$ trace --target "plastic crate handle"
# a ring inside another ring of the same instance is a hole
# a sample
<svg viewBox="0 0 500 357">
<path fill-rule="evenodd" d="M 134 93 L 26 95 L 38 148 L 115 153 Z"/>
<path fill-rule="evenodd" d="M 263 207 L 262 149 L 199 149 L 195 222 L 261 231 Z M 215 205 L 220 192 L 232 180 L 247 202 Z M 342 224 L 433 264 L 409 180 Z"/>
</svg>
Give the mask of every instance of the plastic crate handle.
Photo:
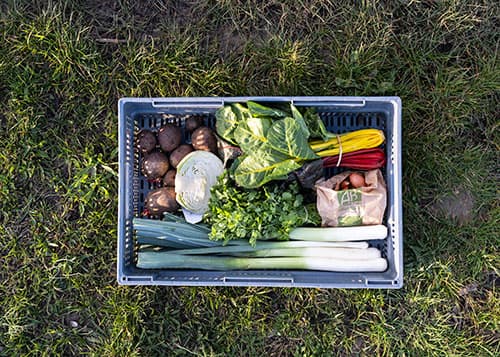
<svg viewBox="0 0 500 357">
<path fill-rule="evenodd" d="M 152 100 L 152 106 L 156 108 L 182 109 L 191 108 L 203 108 L 208 109 L 219 108 L 224 105 L 224 100 L 218 99 L 217 98 L 211 99 L 204 98 L 197 100 L 185 100 L 185 98 L 174 98 L 176 99 L 160 100 Z M 305 100 L 293 99 L 290 101 L 297 106 L 329 106 L 338 107 L 357 108 L 364 107 L 366 103 L 365 99 L 357 100 L 326 100 L 318 98 L 318 100 L 312 99 Z"/>
<path fill-rule="evenodd" d="M 290 276 L 273 277 L 269 276 L 255 276 L 233 275 L 227 275 L 222 278 L 223 283 L 265 283 L 263 284 L 269 283 L 294 284 L 294 278 Z"/>
<path fill-rule="evenodd" d="M 212 108 L 219 108 L 224 105 L 224 101 L 218 99 L 210 100 L 210 99 L 195 101 L 190 100 L 186 101 L 181 98 L 169 100 L 152 101 L 152 106 L 156 108 L 182 109 L 203 108 L 209 109 Z"/>
<path fill-rule="evenodd" d="M 292 100 L 293 104 L 297 106 L 328 106 L 337 107 L 360 108 L 366 106 L 366 101 L 364 99 L 360 100 L 344 101 L 339 101 L 335 100 L 331 101 L 322 99 L 318 100 L 319 101 L 313 100 Z"/>
</svg>

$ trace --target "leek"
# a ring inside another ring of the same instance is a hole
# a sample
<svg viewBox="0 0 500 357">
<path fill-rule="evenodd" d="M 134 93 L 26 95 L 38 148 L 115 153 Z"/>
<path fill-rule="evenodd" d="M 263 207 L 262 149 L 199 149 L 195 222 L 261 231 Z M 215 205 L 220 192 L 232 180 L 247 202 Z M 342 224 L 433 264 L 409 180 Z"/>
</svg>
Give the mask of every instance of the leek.
<svg viewBox="0 0 500 357">
<path fill-rule="evenodd" d="M 372 225 L 370 226 L 336 227 L 323 227 L 319 228 L 315 227 L 299 227 L 292 230 L 289 237 L 292 240 L 332 242 L 353 241 L 360 241 L 381 239 L 385 239 L 387 236 L 387 228 L 383 225 Z"/>
<path fill-rule="evenodd" d="M 239 244 L 229 244 L 225 246 L 221 245 L 212 247 L 188 249 L 184 249 L 176 253 L 183 254 L 209 254 L 230 253 L 253 252 L 258 250 L 273 249 L 286 249 L 309 248 L 340 248 L 363 249 L 367 249 L 370 245 L 366 242 L 324 242 L 302 241 L 268 241 L 260 242 L 254 247 L 241 241 L 233 241 Z M 151 244 L 146 242 L 143 244 Z"/>
<path fill-rule="evenodd" d="M 203 226 L 191 224 L 180 221 L 173 222 L 172 218 L 168 217 L 171 221 L 164 221 L 136 218 L 133 219 L 133 226 L 136 233 L 137 240 L 139 244 L 155 244 L 161 246 L 176 248 L 202 247 L 223 247 L 224 243 L 217 241 L 212 241 L 208 239 L 208 235 L 209 229 Z M 257 241 L 255 248 L 249 245 L 248 240 L 232 240 L 226 243 L 228 247 L 234 245 L 247 247 L 249 251 L 257 249 L 284 248 L 319 247 L 357 248 L 359 249 L 368 248 L 368 243 L 363 241 L 353 242 L 345 241 L 329 242 L 324 239 L 320 239 L 324 230 L 331 232 L 337 231 L 337 238 L 345 228 L 345 234 L 349 234 L 349 228 L 361 228 L 359 227 L 325 228 L 316 228 L 320 231 L 314 233 L 315 228 L 309 228 L 306 227 L 293 229 L 290 235 L 290 239 L 296 239 L 293 241 L 282 241 L 278 242 L 268 241 Z M 381 237 L 380 233 L 377 235 L 373 234 L 364 239 L 379 239 L 373 237 Z M 315 234 L 318 239 L 314 240 Z M 368 227 L 377 227 L 375 226 L 365 226 Z"/>
<path fill-rule="evenodd" d="M 307 248 L 294 248 L 272 249 L 266 249 L 256 250 L 252 252 L 234 253 L 233 255 L 248 257 L 311 257 L 347 260 L 368 260 L 382 257 L 380 251 L 376 248 L 372 247 L 365 249 L 339 248 L 317 248 L 309 247 Z"/>
<path fill-rule="evenodd" d="M 164 221 L 136 218 L 132 221 L 137 243 L 142 245 L 137 254 L 137 267 L 144 269 L 195 269 L 218 270 L 249 269 L 298 269 L 352 272 L 384 271 L 387 267 L 387 261 L 381 257 L 381 252 L 376 248 L 372 247 L 364 240 L 381 239 L 387 237 L 387 227 L 381 226 L 309 228 L 305 227 L 295 228 L 290 235 L 291 241 L 258 240 L 254 248 L 247 240 L 230 240 L 226 245 L 219 241 L 211 241 L 208 237 L 209 227 L 187 223 L 175 216 L 166 215 Z"/>
<path fill-rule="evenodd" d="M 248 257 L 316 257 L 342 259 L 372 259 L 381 257 L 381 252 L 376 248 L 372 247 L 364 249 L 352 248 L 325 247 L 279 248 L 264 248 L 256 249 L 252 247 L 236 246 L 227 246 L 223 247 L 200 248 L 190 249 L 181 249 L 167 251 L 171 254 L 194 255 L 199 255 L 214 254 L 235 256 Z"/>
<path fill-rule="evenodd" d="M 308 257 L 251 258 L 222 257 L 214 256 L 193 256 L 178 254 L 173 254 L 163 251 L 140 251 L 138 254 L 137 267 L 143 269 L 192 269 L 215 270 L 241 270 L 264 269 L 295 269 L 346 272 L 380 272 L 387 270 L 387 263 L 386 259 L 382 258 L 355 260 Z"/>
</svg>

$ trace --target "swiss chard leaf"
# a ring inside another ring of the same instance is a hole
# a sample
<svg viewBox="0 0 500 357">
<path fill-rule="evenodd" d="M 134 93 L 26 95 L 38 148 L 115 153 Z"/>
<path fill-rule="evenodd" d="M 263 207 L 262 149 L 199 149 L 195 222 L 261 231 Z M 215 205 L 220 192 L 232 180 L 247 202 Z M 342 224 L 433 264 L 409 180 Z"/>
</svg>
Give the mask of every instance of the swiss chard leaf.
<svg viewBox="0 0 500 357">
<path fill-rule="evenodd" d="M 247 108 L 238 103 L 232 105 L 225 110 L 218 110 L 217 120 L 218 134 L 235 143 L 242 149 L 244 156 L 239 158 L 232 166 L 231 171 L 237 183 L 241 186 L 248 188 L 258 187 L 269 181 L 286 179 L 289 173 L 297 169 L 306 161 L 319 158 L 308 145 L 308 139 L 311 134 L 303 116 L 295 106 L 290 105 L 290 114 L 278 109 L 269 108 L 254 102 L 247 102 Z"/>
<path fill-rule="evenodd" d="M 334 136 L 334 134 L 328 132 L 323 122 L 319 116 L 313 108 L 307 108 L 304 114 L 303 118 L 306 124 L 309 129 L 311 138 L 319 138 L 325 140 L 325 141 Z"/>
<path fill-rule="evenodd" d="M 286 112 L 279 109 L 271 108 L 252 101 L 248 101 L 247 106 L 250 112 L 253 117 L 266 118 L 283 118 L 289 116 L 290 116 L 290 114 Z"/>
<path fill-rule="evenodd" d="M 223 106 L 217 110 L 215 114 L 216 118 L 216 130 L 217 134 L 225 140 L 233 144 L 236 144 L 236 141 L 234 137 L 234 132 L 241 120 L 236 114 L 231 106 Z"/>
<path fill-rule="evenodd" d="M 252 117 L 240 123 L 234 132 L 234 136 L 243 152 L 249 153 L 253 151 L 257 150 L 264 144 L 268 142 L 267 135 L 270 128 L 272 124 L 272 120 L 268 118 L 254 118 Z"/>
<path fill-rule="evenodd" d="M 288 117 L 281 120 L 274 121 L 267 132 L 267 141 L 263 141 L 260 146 L 251 151 L 247 151 L 247 153 L 243 159 L 238 165 L 234 172 L 234 178 L 239 185 L 249 188 L 258 187 L 269 181 L 286 179 L 289 173 L 301 167 L 303 161 L 317 158 L 317 156 L 309 147 L 303 128 L 297 120 Z"/>
<path fill-rule="evenodd" d="M 304 129 L 299 120 L 288 117 L 278 121 L 275 121 L 267 133 L 269 146 L 275 150 L 286 155 L 291 158 L 298 160 L 303 160 L 316 159 L 318 157 L 312 150 L 308 144 L 308 133 L 304 132 Z"/>
<path fill-rule="evenodd" d="M 290 106 L 293 117 L 301 127 L 304 135 L 308 136 L 306 137 L 309 138 L 310 136 L 310 132 L 304 118 L 298 109 L 292 104 Z"/>
<path fill-rule="evenodd" d="M 266 152 L 262 150 L 262 156 L 250 155 L 246 155 L 239 163 L 234 172 L 234 178 L 238 185 L 247 188 L 257 188 L 272 180 L 282 180 L 286 179 L 289 173 L 301 167 L 301 163 L 297 161 L 279 153 L 271 151 Z"/>
</svg>

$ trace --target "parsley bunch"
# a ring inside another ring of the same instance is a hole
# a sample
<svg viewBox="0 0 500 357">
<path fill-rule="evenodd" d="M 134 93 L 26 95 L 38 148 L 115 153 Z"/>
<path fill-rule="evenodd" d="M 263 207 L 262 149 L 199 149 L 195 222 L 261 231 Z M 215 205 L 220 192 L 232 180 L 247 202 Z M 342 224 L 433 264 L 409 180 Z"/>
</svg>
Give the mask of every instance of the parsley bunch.
<svg viewBox="0 0 500 357">
<path fill-rule="evenodd" d="M 237 186 L 227 173 L 220 176 L 216 185 L 212 187 L 209 203 L 209 210 L 205 217 L 207 223 L 211 225 L 210 239 L 228 241 L 234 239 L 248 239 L 251 245 L 255 246 L 257 240 L 275 239 L 280 240 L 288 240 L 290 231 L 294 228 L 308 223 L 319 224 L 319 216 L 314 208 L 306 207 L 303 203 L 304 198 L 299 192 L 299 188 L 296 182 L 291 183 L 284 188 L 283 185 L 271 184 L 265 185 L 257 189 L 245 189 Z"/>
</svg>

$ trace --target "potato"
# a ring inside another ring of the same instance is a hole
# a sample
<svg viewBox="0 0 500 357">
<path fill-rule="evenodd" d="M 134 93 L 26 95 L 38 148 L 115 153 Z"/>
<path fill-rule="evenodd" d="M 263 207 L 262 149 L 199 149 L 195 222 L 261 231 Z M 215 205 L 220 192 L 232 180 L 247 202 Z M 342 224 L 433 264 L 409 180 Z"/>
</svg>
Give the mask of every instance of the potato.
<svg viewBox="0 0 500 357">
<path fill-rule="evenodd" d="M 207 127 L 203 126 L 196 129 L 192 134 L 191 139 L 192 145 L 195 150 L 200 150 L 209 151 L 217 154 L 217 141 L 213 131 Z"/>
<path fill-rule="evenodd" d="M 145 208 L 150 215 L 161 215 L 165 212 L 175 212 L 180 208 L 176 200 L 175 188 L 171 187 L 163 187 L 150 191 L 147 195 L 145 201 Z"/>
<path fill-rule="evenodd" d="M 169 168 L 169 163 L 168 159 L 165 154 L 159 151 L 154 151 L 146 156 L 143 161 L 142 170 L 145 177 L 151 180 L 159 179 L 159 178 L 163 177 Z"/>
<path fill-rule="evenodd" d="M 343 191 L 344 190 L 350 189 L 350 184 L 348 180 L 347 179 L 343 181 L 340 183 L 340 187 Z"/>
<path fill-rule="evenodd" d="M 366 183 L 363 175 L 359 173 L 355 172 L 354 172 L 349 175 L 349 180 L 352 186 L 355 188 L 365 187 L 366 185 Z"/>
<path fill-rule="evenodd" d="M 175 186 L 175 182 L 176 170 L 174 169 L 169 169 L 163 178 L 163 185 L 167 187 L 173 187 Z"/>
<path fill-rule="evenodd" d="M 170 152 L 177 148 L 181 144 L 182 138 L 182 133 L 180 127 L 172 124 L 167 124 L 163 126 L 158 130 L 158 141 L 160 146 L 162 150 L 166 152 Z"/>
<path fill-rule="evenodd" d="M 187 118 L 185 122 L 185 127 L 187 131 L 192 132 L 199 127 L 203 125 L 203 118 L 202 118 L 198 116 L 191 116 Z"/>
<path fill-rule="evenodd" d="M 169 158 L 171 166 L 175 168 L 177 168 L 178 165 L 181 160 L 188 154 L 194 150 L 192 146 L 192 145 L 187 144 L 183 144 L 178 147 L 171 153 Z"/>
<path fill-rule="evenodd" d="M 136 141 L 136 145 L 139 151 L 144 154 L 150 152 L 156 148 L 157 142 L 156 136 L 152 131 L 148 130 L 142 130 L 138 133 Z"/>
</svg>

